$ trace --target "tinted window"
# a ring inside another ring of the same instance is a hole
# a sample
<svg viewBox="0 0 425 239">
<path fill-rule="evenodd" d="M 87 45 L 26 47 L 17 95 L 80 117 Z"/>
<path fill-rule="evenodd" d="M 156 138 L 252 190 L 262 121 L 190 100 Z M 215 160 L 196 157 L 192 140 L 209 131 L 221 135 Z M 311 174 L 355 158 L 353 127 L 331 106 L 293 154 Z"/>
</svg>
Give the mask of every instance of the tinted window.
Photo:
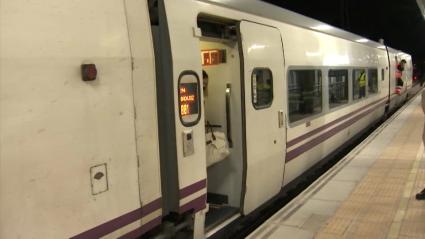
<svg viewBox="0 0 425 239">
<path fill-rule="evenodd" d="M 354 69 L 353 72 L 353 78 L 352 76 L 353 82 L 353 100 L 356 100 L 362 98 L 366 96 L 366 78 L 367 78 L 365 69 Z"/>
<path fill-rule="evenodd" d="M 289 118 L 290 122 L 294 122 L 311 116 L 322 112 L 322 79 L 320 70 L 289 70 L 288 89 L 288 106 Z"/>
<path fill-rule="evenodd" d="M 255 108 L 258 109 L 269 107 L 271 105 L 273 98 L 273 82 L 272 73 L 270 69 L 262 68 L 254 68 L 252 75 L 252 101 Z"/>
<path fill-rule="evenodd" d="M 381 69 L 381 80 L 384 81 L 385 79 L 385 70 L 383 69 Z"/>
<path fill-rule="evenodd" d="M 367 76 L 368 84 L 368 91 L 371 95 L 372 94 L 378 93 L 378 70 L 376 69 L 369 69 L 368 72 L 368 78 Z"/>
<path fill-rule="evenodd" d="M 348 70 L 329 70 L 328 76 L 329 84 L 329 107 L 332 108 L 348 103 Z"/>
</svg>

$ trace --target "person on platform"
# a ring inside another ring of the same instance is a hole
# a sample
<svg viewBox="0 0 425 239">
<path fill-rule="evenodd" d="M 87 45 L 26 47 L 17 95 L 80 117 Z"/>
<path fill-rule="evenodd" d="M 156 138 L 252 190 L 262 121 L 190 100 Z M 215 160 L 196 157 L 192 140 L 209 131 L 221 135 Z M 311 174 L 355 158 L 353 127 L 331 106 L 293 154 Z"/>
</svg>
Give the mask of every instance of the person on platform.
<svg viewBox="0 0 425 239">
<path fill-rule="evenodd" d="M 202 70 L 203 80 L 202 84 L 204 92 L 205 90 L 206 92 L 206 90 L 208 86 L 209 77 L 205 70 Z"/>
<path fill-rule="evenodd" d="M 404 83 L 402 75 L 405 68 L 406 62 L 407 61 L 403 59 L 398 65 L 397 63 L 396 77 L 396 87 L 400 88 L 401 91 L 402 86 L 403 88 Z"/>
<path fill-rule="evenodd" d="M 416 194 L 416 199 L 419 200 L 425 200 L 425 187 L 422 191 Z M 421 98 L 422 108 L 425 115 L 425 91 L 422 91 L 422 100 Z M 425 124 L 424 127 L 422 138 L 424 145 L 425 143 Z"/>
</svg>

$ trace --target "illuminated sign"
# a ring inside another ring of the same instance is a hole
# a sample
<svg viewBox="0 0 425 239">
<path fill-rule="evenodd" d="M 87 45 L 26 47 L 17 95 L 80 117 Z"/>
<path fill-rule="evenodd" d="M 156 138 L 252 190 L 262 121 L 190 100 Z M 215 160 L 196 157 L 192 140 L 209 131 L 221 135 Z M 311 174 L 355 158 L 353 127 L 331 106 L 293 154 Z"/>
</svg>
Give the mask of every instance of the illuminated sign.
<svg viewBox="0 0 425 239">
<path fill-rule="evenodd" d="M 209 50 L 202 50 L 201 53 L 202 65 L 204 66 L 213 65 L 217 65 L 221 63 L 225 63 L 226 61 L 226 51 L 224 50 L 215 49 L 211 49 Z"/>
<path fill-rule="evenodd" d="M 196 83 L 181 83 L 179 86 L 179 96 L 180 112 L 181 116 L 185 116 L 189 115 L 198 114 L 199 110 L 198 101 L 198 84 Z"/>
</svg>

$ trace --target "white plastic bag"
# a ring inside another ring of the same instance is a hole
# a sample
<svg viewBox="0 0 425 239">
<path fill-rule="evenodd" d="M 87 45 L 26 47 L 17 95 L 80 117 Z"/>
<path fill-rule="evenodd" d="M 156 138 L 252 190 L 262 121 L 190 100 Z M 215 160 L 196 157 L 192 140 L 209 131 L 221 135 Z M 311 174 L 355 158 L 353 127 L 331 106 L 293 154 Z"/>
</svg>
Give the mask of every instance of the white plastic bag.
<svg viewBox="0 0 425 239">
<path fill-rule="evenodd" d="M 207 167 L 208 167 L 221 161 L 225 159 L 230 153 L 228 144 L 227 139 L 224 133 L 218 131 L 214 132 L 211 129 L 211 132 L 206 133 L 206 149 Z"/>
</svg>

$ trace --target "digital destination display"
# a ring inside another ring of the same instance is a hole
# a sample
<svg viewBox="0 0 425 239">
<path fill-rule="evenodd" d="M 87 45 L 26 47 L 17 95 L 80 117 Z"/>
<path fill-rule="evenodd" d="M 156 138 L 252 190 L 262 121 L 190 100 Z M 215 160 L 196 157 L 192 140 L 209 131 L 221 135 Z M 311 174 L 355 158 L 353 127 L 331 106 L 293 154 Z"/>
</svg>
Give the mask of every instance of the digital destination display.
<svg viewBox="0 0 425 239">
<path fill-rule="evenodd" d="M 226 50 L 212 49 L 208 49 L 210 50 L 203 50 L 201 51 L 201 55 L 202 65 L 205 66 L 217 65 L 222 63 L 226 63 Z"/>
<path fill-rule="evenodd" d="M 181 83 L 179 86 L 179 94 L 180 112 L 181 116 L 185 116 L 189 115 L 198 114 L 199 110 L 198 101 L 198 84 L 196 83 Z"/>
</svg>

